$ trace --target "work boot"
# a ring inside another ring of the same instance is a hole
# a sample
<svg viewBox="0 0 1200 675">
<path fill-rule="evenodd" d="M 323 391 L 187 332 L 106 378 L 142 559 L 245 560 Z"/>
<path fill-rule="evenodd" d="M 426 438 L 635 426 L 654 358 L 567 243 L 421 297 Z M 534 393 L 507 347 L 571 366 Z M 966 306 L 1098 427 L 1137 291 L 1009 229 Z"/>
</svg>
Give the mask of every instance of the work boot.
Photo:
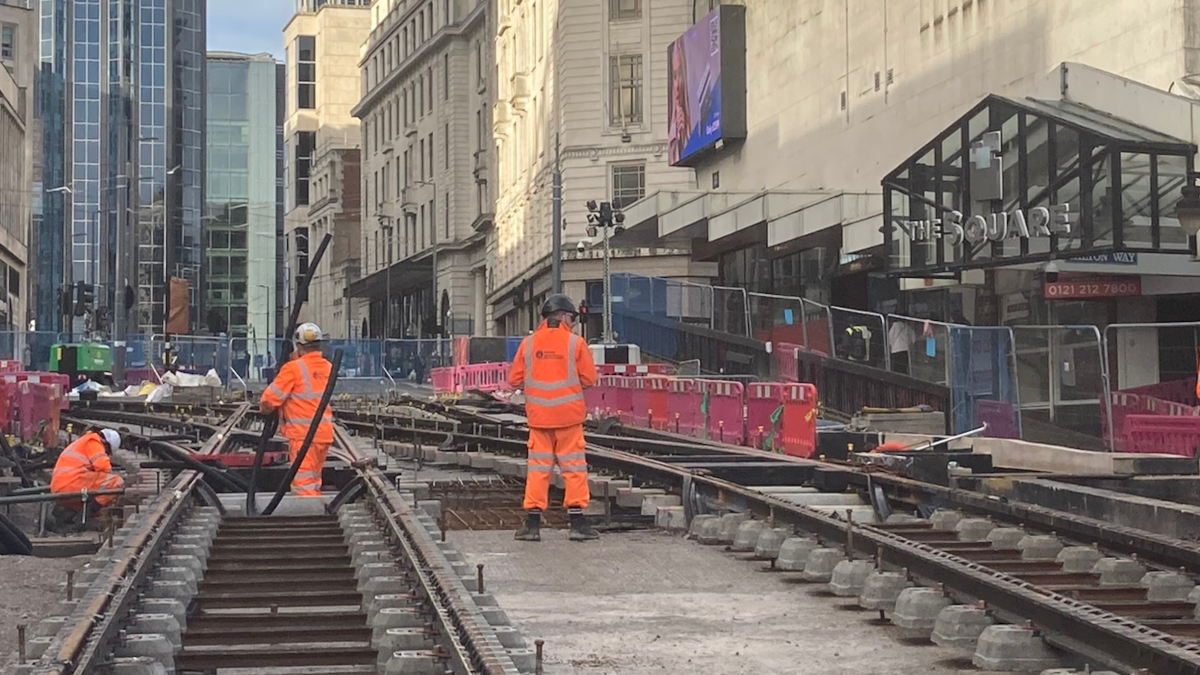
<svg viewBox="0 0 1200 675">
<path fill-rule="evenodd" d="M 582 541 L 595 540 L 599 538 L 599 533 L 588 521 L 586 517 L 582 514 L 581 510 L 572 509 L 569 514 L 570 529 L 569 538 L 572 541 Z"/>
<path fill-rule="evenodd" d="M 541 517 L 541 511 L 531 510 L 527 514 L 526 520 L 522 527 L 515 533 L 515 539 L 519 541 L 541 541 L 540 533 Z"/>
</svg>

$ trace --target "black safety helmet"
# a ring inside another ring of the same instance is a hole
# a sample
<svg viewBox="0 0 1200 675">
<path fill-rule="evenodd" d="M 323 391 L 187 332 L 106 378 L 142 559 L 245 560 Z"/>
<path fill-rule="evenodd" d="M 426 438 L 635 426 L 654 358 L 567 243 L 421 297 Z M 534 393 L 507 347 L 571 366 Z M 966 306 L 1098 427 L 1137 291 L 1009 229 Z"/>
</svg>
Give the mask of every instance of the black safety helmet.
<svg viewBox="0 0 1200 675">
<path fill-rule="evenodd" d="M 573 302 L 569 297 L 563 294 L 552 294 L 544 302 L 541 309 L 541 314 L 544 319 L 557 312 L 567 312 L 573 315 L 577 315 L 578 311 Z"/>
</svg>

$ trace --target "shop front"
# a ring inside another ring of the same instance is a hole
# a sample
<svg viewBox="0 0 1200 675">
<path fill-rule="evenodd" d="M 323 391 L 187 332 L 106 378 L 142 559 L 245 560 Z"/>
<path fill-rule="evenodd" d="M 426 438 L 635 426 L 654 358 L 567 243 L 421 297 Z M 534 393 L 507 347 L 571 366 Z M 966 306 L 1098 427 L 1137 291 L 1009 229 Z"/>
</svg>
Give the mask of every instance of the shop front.
<svg viewBox="0 0 1200 675">
<path fill-rule="evenodd" d="M 900 282 L 896 313 L 948 323 L 1012 327 L 1016 346 L 1021 408 L 1052 423 L 1092 433 L 1102 422 L 1095 413 L 1106 391 L 1157 383 L 1196 373 L 1197 331 L 1145 325 L 1200 320 L 1200 263 L 1194 262 L 1195 242 L 1181 225 L 1175 208 L 1193 166 L 1194 144 L 1074 102 L 989 96 L 883 179 L 884 237 L 888 274 Z"/>
</svg>

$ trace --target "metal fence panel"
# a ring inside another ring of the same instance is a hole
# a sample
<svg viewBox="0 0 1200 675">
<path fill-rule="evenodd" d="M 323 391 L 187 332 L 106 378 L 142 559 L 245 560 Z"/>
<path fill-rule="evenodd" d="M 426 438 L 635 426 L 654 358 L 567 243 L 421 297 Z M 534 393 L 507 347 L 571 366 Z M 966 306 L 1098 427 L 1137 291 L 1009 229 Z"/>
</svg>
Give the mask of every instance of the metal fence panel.
<svg viewBox="0 0 1200 675">
<path fill-rule="evenodd" d="M 1093 325 L 1076 326 L 1013 326 L 1016 348 L 1019 397 L 1021 404 L 1024 438 L 1028 440 L 1096 450 L 1105 449 L 1105 426 L 1111 404 L 1107 380 L 1107 368 L 1100 331 Z"/>
<path fill-rule="evenodd" d="M 861 363 L 885 370 L 888 369 L 887 334 L 885 317 L 881 314 L 830 306 L 829 312 L 833 333 L 832 350 L 831 355 L 835 358 Z"/>
<path fill-rule="evenodd" d="M 899 315 L 888 315 L 890 363 L 892 371 L 929 382 L 949 386 L 952 380 L 950 348 L 950 324 Z M 890 334 L 891 330 L 896 330 L 896 337 Z"/>
<path fill-rule="evenodd" d="M 993 437 L 1022 438 L 1022 429 L 1014 332 L 1006 327 L 974 327 L 951 325 L 949 329 L 950 355 L 952 366 L 951 389 L 953 405 L 953 429 L 957 434 L 981 427 L 985 423 L 989 426 L 981 435 Z"/>
</svg>

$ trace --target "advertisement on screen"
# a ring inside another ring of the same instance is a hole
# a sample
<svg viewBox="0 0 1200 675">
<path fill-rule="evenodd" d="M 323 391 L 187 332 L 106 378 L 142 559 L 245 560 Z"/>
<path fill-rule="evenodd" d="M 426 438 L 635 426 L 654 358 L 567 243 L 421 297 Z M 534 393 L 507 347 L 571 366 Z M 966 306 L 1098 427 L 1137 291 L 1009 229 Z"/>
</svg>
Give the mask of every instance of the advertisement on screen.
<svg viewBox="0 0 1200 675">
<path fill-rule="evenodd" d="M 668 158 L 671 165 L 687 165 L 689 160 L 716 146 L 719 141 L 741 138 L 745 136 L 744 8 L 737 6 L 721 6 L 712 11 L 671 44 L 668 50 L 668 86 L 670 99 L 668 109 Z"/>
</svg>

